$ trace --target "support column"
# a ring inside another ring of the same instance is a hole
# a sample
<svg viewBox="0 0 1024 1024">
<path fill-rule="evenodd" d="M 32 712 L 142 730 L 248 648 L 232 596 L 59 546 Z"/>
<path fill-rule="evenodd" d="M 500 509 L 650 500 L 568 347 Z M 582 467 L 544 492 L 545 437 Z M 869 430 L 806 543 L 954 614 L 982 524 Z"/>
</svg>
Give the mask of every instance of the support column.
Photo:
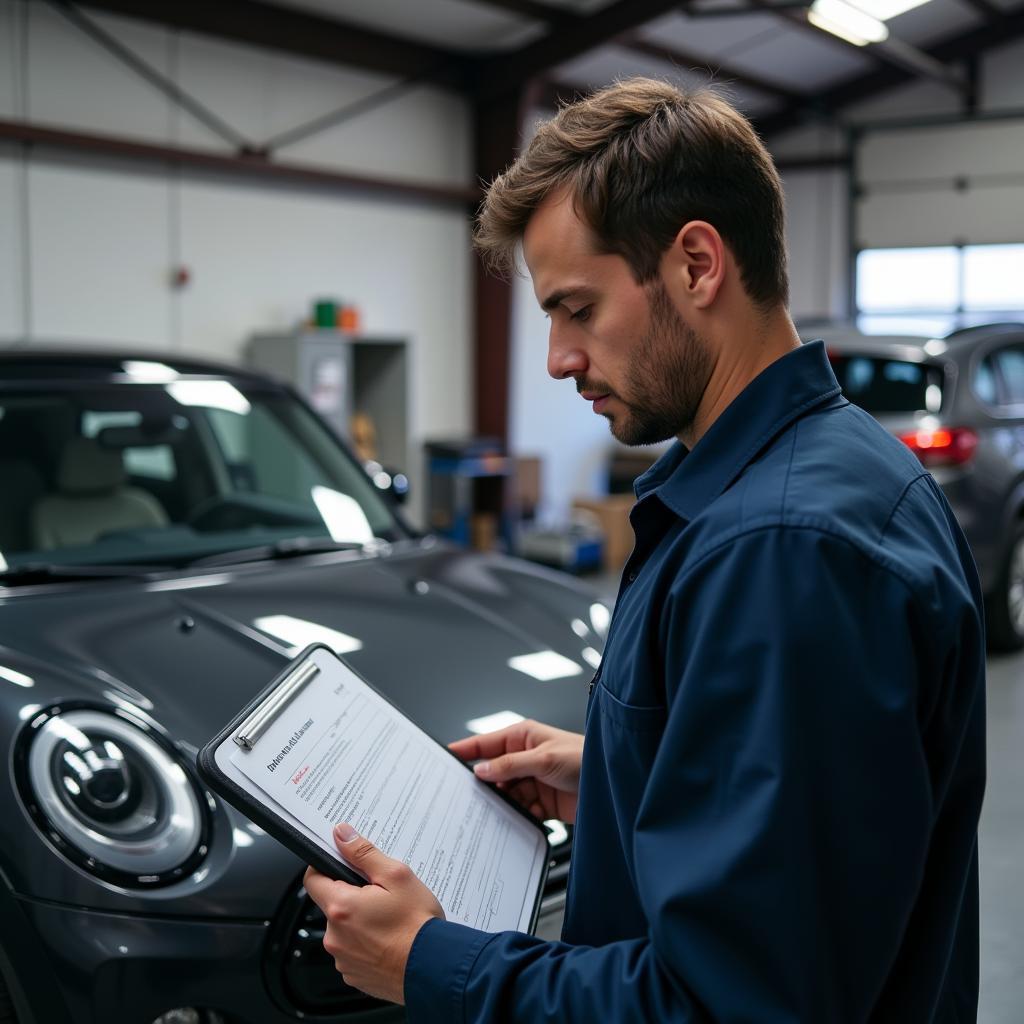
<svg viewBox="0 0 1024 1024">
<path fill-rule="evenodd" d="M 508 431 L 510 377 L 512 283 L 487 274 L 481 259 L 475 257 L 474 372 L 474 425 L 476 433 L 507 441 Z M 478 104 L 474 113 L 475 147 L 475 169 L 478 179 L 488 183 L 511 163 L 518 150 L 523 112 L 523 92 L 517 92 Z"/>
</svg>

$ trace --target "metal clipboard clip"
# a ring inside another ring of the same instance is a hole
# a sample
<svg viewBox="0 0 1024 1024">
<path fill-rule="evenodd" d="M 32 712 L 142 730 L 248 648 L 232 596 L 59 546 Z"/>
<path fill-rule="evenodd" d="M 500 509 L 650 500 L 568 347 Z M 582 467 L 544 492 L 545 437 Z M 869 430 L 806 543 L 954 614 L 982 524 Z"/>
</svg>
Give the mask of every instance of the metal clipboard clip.
<svg viewBox="0 0 1024 1024">
<path fill-rule="evenodd" d="M 303 665 L 287 676 L 262 704 L 258 706 L 242 724 L 238 732 L 233 738 L 234 742 L 245 750 L 252 750 L 259 738 L 284 709 L 297 695 L 320 671 L 319 667 L 311 661 L 307 661 Z"/>
</svg>

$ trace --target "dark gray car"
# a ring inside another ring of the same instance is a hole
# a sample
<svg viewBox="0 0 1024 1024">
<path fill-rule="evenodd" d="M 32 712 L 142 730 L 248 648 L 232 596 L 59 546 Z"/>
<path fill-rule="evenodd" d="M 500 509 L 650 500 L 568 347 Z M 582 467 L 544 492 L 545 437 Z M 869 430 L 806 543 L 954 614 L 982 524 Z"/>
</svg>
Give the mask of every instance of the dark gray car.
<svg viewBox="0 0 1024 1024">
<path fill-rule="evenodd" d="M 172 357 L 23 353 L 0 353 L 0 742 L 8 767 L 0 791 L 0 1023 L 116 1024 L 392 1020 L 396 1012 L 344 986 L 322 946 L 323 918 L 301 889 L 302 864 L 250 822 L 207 792 L 193 770 L 195 752 L 301 648 L 318 639 L 338 651 L 435 737 L 444 741 L 524 716 L 581 731 L 588 682 L 599 659 L 610 610 L 574 579 L 515 559 L 467 552 L 413 531 L 339 440 L 291 390 L 254 373 Z M 557 928 L 571 843 L 564 828 L 552 835 L 553 867 L 540 928 Z"/>
<path fill-rule="evenodd" d="M 993 649 L 1008 650 L 1024 647 L 1024 324 L 1007 324 L 967 328 L 944 338 L 865 336 L 845 327 L 803 332 L 809 337 L 824 337 L 833 367 L 847 397 L 870 413 L 911 448 L 941 486 L 965 532 L 975 558 L 986 597 L 988 638 Z"/>
</svg>

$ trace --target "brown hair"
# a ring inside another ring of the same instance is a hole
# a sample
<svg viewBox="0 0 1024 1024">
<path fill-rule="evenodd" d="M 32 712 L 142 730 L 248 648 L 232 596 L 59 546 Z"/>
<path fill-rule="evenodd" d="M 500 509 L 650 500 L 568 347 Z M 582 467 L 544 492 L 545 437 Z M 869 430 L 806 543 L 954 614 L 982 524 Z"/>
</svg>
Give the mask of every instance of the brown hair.
<svg viewBox="0 0 1024 1024">
<path fill-rule="evenodd" d="M 665 82 L 636 77 L 608 87 L 560 109 L 555 118 L 541 125 L 525 152 L 490 185 L 480 209 L 474 237 L 476 247 L 493 270 L 506 273 L 513 269 L 516 247 L 531 217 L 549 193 L 567 186 L 579 215 L 594 231 L 603 250 L 626 258 L 639 284 L 654 279 L 665 251 L 685 222 L 698 218 L 714 225 L 738 263 L 744 288 L 753 301 L 766 310 L 788 301 L 782 184 L 771 158 L 748 121 L 726 101 L 708 90 L 686 93 Z"/>
</svg>

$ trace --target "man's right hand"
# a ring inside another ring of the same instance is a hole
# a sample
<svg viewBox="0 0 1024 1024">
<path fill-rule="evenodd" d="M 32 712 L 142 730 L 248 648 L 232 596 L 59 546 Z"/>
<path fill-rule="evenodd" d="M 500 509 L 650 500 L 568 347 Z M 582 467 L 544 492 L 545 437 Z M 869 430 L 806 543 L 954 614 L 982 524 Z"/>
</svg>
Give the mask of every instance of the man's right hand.
<svg viewBox="0 0 1024 1024">
<path fill-rule="evenodd" d="M 527 720 L 494 732 L 470 737 L 449 744 L 449 749 L 464 761 L 480 760 L 473 770 L 481 780 L 495 783 L 528 811 L 541 820 L 557 819 L 570 823 L 575 819 L 584 738 L 581 734 L 565 731 L 535 721 Z"/>
</svg>

